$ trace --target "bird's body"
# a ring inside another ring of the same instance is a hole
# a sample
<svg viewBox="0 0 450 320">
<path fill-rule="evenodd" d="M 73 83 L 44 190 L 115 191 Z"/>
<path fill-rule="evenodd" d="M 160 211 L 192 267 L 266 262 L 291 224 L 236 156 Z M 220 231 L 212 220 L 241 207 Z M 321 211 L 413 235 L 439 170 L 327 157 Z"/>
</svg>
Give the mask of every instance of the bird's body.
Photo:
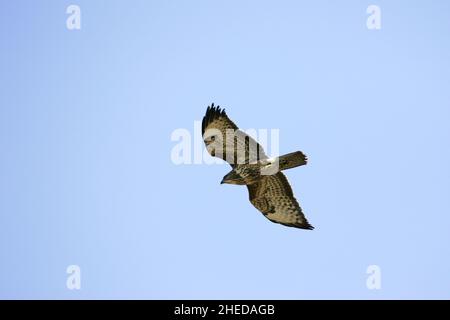
<svg viewBox="0 0 450 320">
<path fill-rule="evenodd" d="M 202 134 L 208 152 L 213 156 L 224 159 L 232 166 L 232 170 L 223 178 L 222 183 L 246 185 L 248 189 L 250 202 L 271 221 L 288 226 L 306 229 L 313 229 L 305 217 L 294 195 L 287 179 L 281 171 L 306 164 L 308 159 L 300 150 L 277 158 L 269 159 L 260 145 L 252 138 L 240 130 L 228 117 L 224 111 L 212 104 L 207 110 L 202 122 Z"/>
</svg>

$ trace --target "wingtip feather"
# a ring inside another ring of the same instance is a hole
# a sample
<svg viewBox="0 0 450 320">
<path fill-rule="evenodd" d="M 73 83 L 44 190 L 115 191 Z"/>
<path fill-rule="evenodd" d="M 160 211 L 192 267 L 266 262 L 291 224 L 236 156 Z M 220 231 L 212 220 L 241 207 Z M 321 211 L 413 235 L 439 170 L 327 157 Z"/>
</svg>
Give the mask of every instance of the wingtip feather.
<svg viewBox="0 0 450 320">
<path fill-rule="evenodd" d="M 219 105 L 214 106 L 214 103 L 211 103 L 211 105 L 207 107 L 205 115 L 202 120 L 202 133 L 203 135 L 205 131 L 208 124 L 218 118 L 226 115 L 225 109 L 221 109 Z"/>
</svg>

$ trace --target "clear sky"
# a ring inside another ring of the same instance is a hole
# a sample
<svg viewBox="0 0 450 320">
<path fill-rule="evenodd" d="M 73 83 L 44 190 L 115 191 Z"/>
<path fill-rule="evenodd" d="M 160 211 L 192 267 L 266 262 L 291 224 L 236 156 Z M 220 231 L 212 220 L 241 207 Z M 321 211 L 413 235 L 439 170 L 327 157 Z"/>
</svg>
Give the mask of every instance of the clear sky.
<svg viewBox="0 0 450 320">
<path fill-rule="evenodd" d="M 0 298 L 227 298 L 282 299 L 337 298 L 380 299 L 405 298 L 450 298 L 450 21 L 449 1 L 156 1 L 29 1 L 0 1 Z M 242 128 L 280 129 L 280 153 L 302 150 L 309 156 L 309 165 L 287 171 L 289 181 L 310 222 L 317 228 L 311 232 L 270 223 L 249 202 L 246 187 L 218 184 L 229 169 L 228 165 L 175 165 L 171 160 L 171 133 L 180 127 L 192 131 L 211 101 L 226 107 L 229 116 Z M 81 30 L 66 29 L 66 8 L 73 3 L 81 7 Z M 368 30 L 366 8 L 373 3 L 381 8 L 381 30 Z M 66 286 L 68 265 L 78 265 L 81 270 L 81 290 L 69 290 Z M 381 289 L 369 290 L 366 285 L 369 265 L 377 265 L 381 271 Z"/>
</svg>

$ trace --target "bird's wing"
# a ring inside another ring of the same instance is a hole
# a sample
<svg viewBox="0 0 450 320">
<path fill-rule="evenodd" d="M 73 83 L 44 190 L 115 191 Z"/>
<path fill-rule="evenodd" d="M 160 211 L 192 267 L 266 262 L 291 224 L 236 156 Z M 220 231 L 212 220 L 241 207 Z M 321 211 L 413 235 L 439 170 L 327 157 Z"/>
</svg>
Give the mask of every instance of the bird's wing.
<svg viewBox="0 0 450 320">
<path fill-rule="evenodd" d="M 257 209 L 263 213 L 266 218 L 273 222 L 282 224 L 287 226 L 305 229 L 313 229 L 314 227 L 310 225 L 303 213 L 302 210 L 294 196 L 291 187 L 284 174 L 280 172 L 276 173 L 277 174 L 262 177 L 257 183 L 247 185 L 249 192 L 250 201 Z"/>
<path fill-rule="evenodd" d="M 209 146 L 207 145 L 208 152 L 213 156 L 218 157 L 228 162 L 233 167 L 238 164 L 254 163 L 261 159 L 266 159 L 267 157 L 261 145 L 260 145 L 251 137 L 239 129 L 228 117 L 224 109 L 219 106 L 215 107 L 213 103 L 211 106 L 208 106 L 206 113 L 202 121 L 202 135 L 205 142 L 211 137 L 214 137 L 214 142 Z M 220 139 L 217 135 L 220 134 Z"/>
</svg>

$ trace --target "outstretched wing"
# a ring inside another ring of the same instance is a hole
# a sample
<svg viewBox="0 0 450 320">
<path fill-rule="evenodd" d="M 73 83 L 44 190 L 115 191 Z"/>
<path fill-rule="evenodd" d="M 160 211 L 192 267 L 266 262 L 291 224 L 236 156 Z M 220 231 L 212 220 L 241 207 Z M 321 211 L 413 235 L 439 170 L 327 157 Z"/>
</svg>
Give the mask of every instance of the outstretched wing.
<svg viewBox="0 0 450 320">
<path fill-rule="evenodd" d="M 302 210 L 294 196 L 291 187 L 284 174 L 280 172 L 276 173 L 276 174 L 262 177 L 258 182 L 247 186 L 249 191 L 249 195 L 250 201 L 257 209 L 263 213 L 266 218 L 275 223 L 279 223 L 287 226 L 305 229 L 314 229 L 313 225 L 310 225 L 303 213 Z"/>
<path fill-rule="evenodd" d="M 207 150 L 211 155 L 227 161 L 233 168 L 238 164 L 256 163 L 259 159 L 268 159 L 263 149 L 256 141 L 237 127 L 228 117 L 225 111 L 218 106 L 216 108 L 213 103 L 210 107 L 209 105 L 202 121 L 202 134 Z"/>
</svg>

